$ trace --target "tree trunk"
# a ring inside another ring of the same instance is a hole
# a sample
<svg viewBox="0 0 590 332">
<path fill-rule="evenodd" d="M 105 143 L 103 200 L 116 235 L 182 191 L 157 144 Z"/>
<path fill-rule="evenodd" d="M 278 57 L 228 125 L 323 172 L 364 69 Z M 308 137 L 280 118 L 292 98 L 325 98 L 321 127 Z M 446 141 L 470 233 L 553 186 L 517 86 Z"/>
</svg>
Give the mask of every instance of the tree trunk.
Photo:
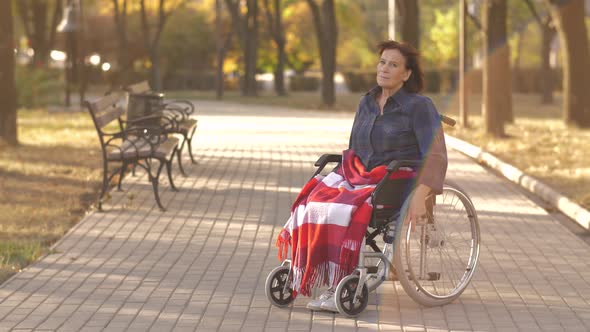
<svg viewBox="0 0 590 332">
<path fill-rule="evenodd" d="M 550 24 L 550 20 L 549 20 L 540 26 L 542 33 L 541 65 L 540 74 L 541 89 L 540 91 L 542 104 L 552 104 L 554 100 L 553 97 L 554 81 L 556 78 L 550 65 L 550 61 L 551 43 L 556 34 L 556 29 Z"/>
<path fill-rule="evenodd" d="M 144 43 L 152 64 L 150 76 L 151 76 L 151 84 L 153 90 L 158 91 L 162 90 L 162 85 L 161 70 L 159 62 L 159 44 L 162 32 L 169 16 L 171 15 L 172 10 L 165 12 L 165 0 L 160 0 L 159 2 L 157 20 L 155 31 L 153 38 L 150 33 L 146 8 L 145 4 L 145 0 L 140 0 L 141 24 L 144 37 Z"/>
<path fill-rule="evenodd" d="M 150 53 L 150 60 L 152 64 L 151 72 L 151 76 L 152 90 L 157 91 L 162 91 L 162 85 L 161 70 L 159 62 L 159 49 L 156 43 L 156 46 L 152 46 Z"/>
<path fill-rule="evenodd" d="M 223 68 L 225 55 L 224 40 L 222 30 L 222 7 L 221 0 L 215 0 L 215 14 L 216 36 L 216 52 L 217 56 L 216 67 L 216 98 L 221 101 L 224 91 L 224 75 Z"/>
<path fill-rule="evenodd" d="M 563 97 L 564 121 L 568 124 L 578 126 L 584 128 L 590 128 L 590 95 L 587 87 L 590 86 L 590 56 L 588 46 L 588 37 L 584 19 L 584 0 L 546 0 L 549 4 L 552 18 L 556 25 L 558 33 L 561 43 L 563 59 Z"/>
<path fill-rule="evenodd" d="M 216 78 L 216 97 L 219 101 L 223 98 L 224 90 L 224 74 L 223 67 L 227 50 L 231 42 L 231 31 L 226 38 L 225 41 L 221 41 L 221 46 L 218 45 L 217 54 Z"/>
<path fill-rule="evenodd" d="M 243 51 L 244 75 L 241 81 L 241 91 L 244 96 L 257 96 L 256 71 L 258 41 L 258 5 L 256 0 L 247 0 L 247 10 L 243 18 L 240 6 L 241 1 L 224 0 L 232 19 L 232 27 L 234 32 L 239 39 L 240 45 Z"/>
<path fill-rule="evenodd" d="M 264 0 L 265 11 L 270 33 L 274 42 L 275 42 L 277 49 L 277 64 L 274 71 L 274 89 L 278 96 L 285 96 L 286 92 L 284 78 L 284 70 L 286 61 L 285 44 L 286 44 L 285 39 L 284 30 L 282 24 L 282 10 L 280 4 L 280 0 L 274 0 L 273 6 L 272 10 L 268 0 Z"/>
<path fill-rule="evenodd" d="M 420 30 L 419 25 L 420 24 L 419 17 L 419 4 L 417 0 L 401 0 L 402 19 L 401 26 L 401 36 L 402 40 L 408 42 L 413 45 L 417 49 L 419 49 Z"/>
<path fill-rule="evenodd" d="M 336 58 L 337 38 L 338 32 L 334 4 L 334 0 L 324 0 L 320 9 L 314 0 L 307 0 L 313 15 L 320 55 L 322 71 L 322 103 L 331 107 L 335 102 L 335 91 L 334 78 L 336 63 Z"/>
<path fill-rule="evenodd" d="M 257 60 L 258 38 L 258 4 L 257 0 L 247 0 L 247 7 L 246 22 L 247 26 L 246 30 L 245 51 L 245 66 L 244 89 L 243 91 L 245 96 L 257 96 L 256 69 Z"/>
<path fill-rule="evenodd" d="M 57 27 L 62 17 L 63 7 L 63 5 L 62 0 L 56 0 L 55 3 L 54 11 L 51 24 L 49 33 L 48 50 L 50 51 L 54 49 L 56 37 L 57 29 Z"/>
<path fill-rule="evenodd" d="M 80 1 L 78 5 L 79 7 L 79 16 L 78 21 L 79 27 L 77 35 L 79 52 L 79 56 L 76 60 L 78 61 L 79 75 L 79 82 L 78 86 L 79 90 L 79 104 L 82 108 L 84 105 L 85 98 L 88 85 L 88 68 L 84 60 L 87 53 L 87 48 L 85 34 L 86 34 L 85 21 L 85 8 L 84 1 Z"/>
<path fill-rule="evenodd" d="M 13 25 L 12 8 L 12 1 L 0 1 L 0 138 L 12 145 L 18 145 L 17 132 L 17 128 L 16 93 L 14 73 L 15 70 Z"/>
<path fill-rule="evenodd" d="M 469 127 L 468 115 L 468 106 L 469 86 L 467 83 L 467 75 L 468 71 L 467 60 L 468 53 L 467 42 L 467 15 L 468 13 L 466 0 L 460 0 L 460 18 L 459 49 L 460 53 L 459 60 L 459 122 L 462 127 L 467 128 Z"/>
<path fill-rule="evenodd" d="M 282 41 L 277 44 L 277 65 L 276 69 L 274 73 L 274 84 L 275 92 L 280 96 L 286 96 L 287 94 L 286 92 L 284 75 L 286 60 L 285 43 L 286 42 Z"/>
<path fill-rule="evenodd" d="M 117 34 L 118 45 L 117 56 L 118 64 L 120 68 L 118 72 L 118 84 L 125 86 L 132 83 L 128 78 L 132 68 L 131 60 L 129 56 L 129 42 L 127 34 L 127 0 L 123 0 L 121 8 L 119 5 L 119 0 L 112 0 L 114 8 L 114 17 Z"/>
<path fill-rule="evenodd" d="M 483 111 L 485 122 L 485 129 L 486 133 L 496 137 L 500 137 L 505 136 L 504 128 L 504 124 L 510 117 L 512 104 L 511 101 L 511 80 L 509 54 L 509 49 L 506 36 L 506 21 L 507 11 L 506 0 L 486 0 L 483 7 L 484 55 L 483 80 Z"/>
<path fill-rule="evenodd" d="M 48 5 L 46 0 L 33 0 L 32 4 L 33 18 L 33 24 L 32 47 L 35 51 L 33 59 L 33 63 L 35 67 L 46 67 L 49 53 L 46 35 L 47 27 L 47 17 Z"/>
<path fill-rule="evenodd" d="M 282 9 L 280 5 L 282 1 L 278 0 L 275 0 L 274 4 L 275 30 L 275 41 L 277 45 L 277 66 L 274 75 L 274 80 L 275 92 L 280 96 L 285 96 L 286 92 L 284 74 L 286 59 L 285 45 L 286 45 L 284 29 L 282 23 Z"/>
</svg>

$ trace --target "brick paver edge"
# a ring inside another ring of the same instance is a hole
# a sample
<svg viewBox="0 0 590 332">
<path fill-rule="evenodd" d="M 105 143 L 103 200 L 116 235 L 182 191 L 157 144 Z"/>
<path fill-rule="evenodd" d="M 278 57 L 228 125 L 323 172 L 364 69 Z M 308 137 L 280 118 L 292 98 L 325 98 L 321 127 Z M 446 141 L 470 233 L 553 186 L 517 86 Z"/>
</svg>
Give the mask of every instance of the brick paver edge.
<svg viewBox="0 0 590 332">
<path fill-rule="evenodd" d="M 517 168 L 507 163 L 502 161 L 493 155 L 478 147 L 452 136 L 445 134 L 445 138 L 448 146 L 460 152 L 497 171 L 510 181 L 513 182 L 544 200 L 576 222 L 585 229 L 590 231 L 590 212 L 544 183 L 528 175 Z"/>
</svg>

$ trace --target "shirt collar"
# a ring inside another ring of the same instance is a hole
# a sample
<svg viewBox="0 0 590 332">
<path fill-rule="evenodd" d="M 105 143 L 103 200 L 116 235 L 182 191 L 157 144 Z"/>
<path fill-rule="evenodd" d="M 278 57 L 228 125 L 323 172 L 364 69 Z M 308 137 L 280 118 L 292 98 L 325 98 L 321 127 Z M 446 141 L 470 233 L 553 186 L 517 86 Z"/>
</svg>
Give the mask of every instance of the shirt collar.
<svg viewBox="0 0 590 332">
<path fill-rule="evenodd" d="M 410 94 L 406 91 L 404 87 L 402 87 L 392 96 L 391 96 L 387 99 L 393 99 L 397 104 L 402 105 L 410 98 Z M 383 90 L 380 86 L 375 86 L 375 87 L 368 91 L 366 95 L 369 95 L 374 98 Z"/>
</svg>

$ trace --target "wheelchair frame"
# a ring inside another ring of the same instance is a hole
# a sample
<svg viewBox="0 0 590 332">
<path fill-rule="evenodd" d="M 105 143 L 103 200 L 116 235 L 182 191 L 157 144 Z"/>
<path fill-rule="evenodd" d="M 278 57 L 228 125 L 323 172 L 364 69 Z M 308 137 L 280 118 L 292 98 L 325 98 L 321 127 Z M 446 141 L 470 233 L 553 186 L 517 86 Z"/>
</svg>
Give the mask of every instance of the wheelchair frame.
<svg viewBox="0 0 590 332">
<path fill-rule="evenodd" d="M 443 295 L 435 294 L 438 289 L 427 289 L 419 281 L 436 281 L 440 279 L 441 272 L 424 273 L 426 262 L 426 249 L 430 246 L 443 246 L 443 243 L 432 245 L 424 227 L 434 227 L 435 223 L 434 219 L 435 203 L 430 207 L 431 214 L 426 223 L 419 225 L 404 224 L 405 212 L 409 208 L 410 194 L 398 211 L 389 218 L 383 219 L 377 213 L 388 211 L 375 206 L 369 227 L 374 230 L 367 230 L 361 248 L 358 265 L 352 273 L 341 280 L 335 291 L 336 303 L 339 312 L 351 318 L 362 312 L 368 303 L 368 293 L 376 289 L 388 278 L 391 266 L 395 267 L 398 280 L 408 295 L 419 304 L 426 306 L 437 306 L 447 304 L 458 298 L 468 285 L 475 271 L 478 262 L 480 235 L 476 211 L 470 199 L 458 185 L 446 181 L 442 193 L 449 192 L 456 196 L 458 200 L 453 204 L 454 208 L 460 201 L 469 219 L 471 235 L 471 243 L 467 266 L 457 286 L 448 294 Z M 273 304 L 280 307 L 288 306 L 294 300 L 289 287 L 291 261 L 286 259 L 268 275 L 265 288 L 268 299 Z M 423 228 L 419 240 L 420 253 L 418 275 L 413 269 L 410 259 L 410 247 L 406 244 L 405 250 L 402 249 L 402 242 L 409 243 L 414 232 L 408 230 L 414 226 Z M 372 195 L 373 202 L 377 202 L 379 194 L 389 180 L 389 175 L 402 167 L 418 167 L 421 161 L 409 161 L 393 161 L 387 167 L 387 174 L 377 185 Z M 341 155 L 326 154 L 320 157 L 314 165 L 318 168 L 312 177 L 320 173 L 328 163 L 341 162 Z M 380 249 L 374 238 L 383 234 L 384 244 Z M 366 267 L 367 259 L 378 259 L 377 266 Z M 372 252 L 366 250 L 367 246 L 372 248 Z M 362 287 L 357 287 L 362 280 Z M 406 260 L 401 259 L 405 253 Z"/>
</svg>

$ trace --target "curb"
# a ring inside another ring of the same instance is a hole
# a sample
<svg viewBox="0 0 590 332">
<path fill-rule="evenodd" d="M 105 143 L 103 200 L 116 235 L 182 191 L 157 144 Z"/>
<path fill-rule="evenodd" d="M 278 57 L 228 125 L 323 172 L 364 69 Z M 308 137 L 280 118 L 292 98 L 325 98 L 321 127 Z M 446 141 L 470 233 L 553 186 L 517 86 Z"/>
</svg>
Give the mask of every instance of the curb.
<svg viewBox="0 0 590 332">
<path fill-rule="evenodd" d="M 572 219 L 585 229 L 590 231 L 590 212 L 540 181 L 530 176 L 513 166 L 504 162 L 482 149 L 464 141 L 449 135 L 445 134 L 445 139 L 448 146 L 476 160 L 480 163 L 486 165 L 502 174 L 506 178 L 512 182 L 517 184 L 523 188 L 536 195 Z"/>
</svg>

